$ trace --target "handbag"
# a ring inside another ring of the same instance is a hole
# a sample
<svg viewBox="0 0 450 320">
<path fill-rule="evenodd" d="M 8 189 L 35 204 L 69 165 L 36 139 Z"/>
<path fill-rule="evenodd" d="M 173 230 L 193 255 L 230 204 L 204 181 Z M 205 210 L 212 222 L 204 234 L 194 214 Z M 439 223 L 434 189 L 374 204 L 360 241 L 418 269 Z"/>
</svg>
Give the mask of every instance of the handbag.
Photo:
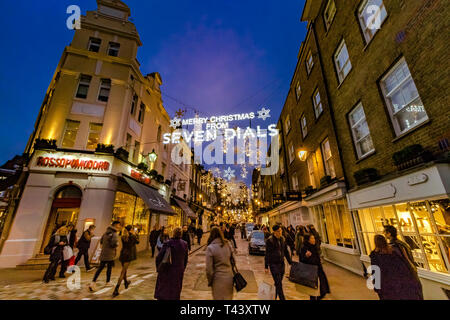
<svg viewBox="0 0 450 320">
<path fill-rule="evenodd" d="M 239 272 L 237 268 L 235 260 L 232 253 L 232 249 L 230 245 L 230 251 L 231 255 L 230 258 L 230 262 L 232 267 L 233 277 L 233 283 L 236 290 L 238 292 L 242 290 L 247 286 L 247 282 L 243 276 Z"/>
<path fill-rule="evenodd" d="M 162 272 L 166 270 L 171 266 L 172 262 L 171 252 L 171 248 L 168 244 L 167 247 L 167 248 L 164 254 L 164 256 L 161 262 L 157 267 L 157 271 L 158 273 Z"/>
</svg>

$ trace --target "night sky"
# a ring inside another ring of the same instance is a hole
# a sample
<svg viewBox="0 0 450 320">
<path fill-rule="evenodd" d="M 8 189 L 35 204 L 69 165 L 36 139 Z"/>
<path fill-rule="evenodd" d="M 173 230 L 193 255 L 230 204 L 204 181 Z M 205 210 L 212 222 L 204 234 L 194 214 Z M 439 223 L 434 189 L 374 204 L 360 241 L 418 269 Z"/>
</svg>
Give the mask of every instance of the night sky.
<svg viewBox="0 0 450 320">
<path fill-rule="evenodd" d="M 162 90 L 164 105 L 171 117 L 177 109 L 187 106 L 198 111 L 201 116 L 258 111 L 264 106 L 271 109 L 271 123 L 276 123 L 284 103 L 297 60 L 298 50 L 306 32 L 306 23 L 299 22 L 304 1 L 285 0 L 281 1 L 243 0 L 176 0 L 157 1 L 151 0 L 124 0 L 131 7 L 132 17 L 143 42 L 138 54 L 142 73 L 160 72 L 163 80 Z M 0 112 L 3 124 L 0 128 L 1 140 L 0 164 L 22 152 L 31 133 L 40 107 L 50 81 L 65 46 L 70 44 L 74 31 L 66 29 L 66 8 L 73 4 L 79 5 L 83 13 L 96 9 L 96 0 L 62 0 L 30 1 L 0 1 L 0 9 L 3 14 L 0 24 L 2 38 L 0 90 Z"/>
</svg>

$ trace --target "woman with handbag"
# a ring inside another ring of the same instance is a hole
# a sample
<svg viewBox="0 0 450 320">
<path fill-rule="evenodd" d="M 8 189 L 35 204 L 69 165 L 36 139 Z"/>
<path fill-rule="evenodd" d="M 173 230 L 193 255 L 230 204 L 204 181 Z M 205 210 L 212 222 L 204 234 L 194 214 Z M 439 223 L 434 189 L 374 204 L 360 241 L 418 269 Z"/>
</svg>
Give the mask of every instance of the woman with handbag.
<svg viewBox="0 0 450 320">
<path fill-rule="evenodd" d="M 311 295 L 310 300 L 319 300 L 323 299 L 326 294 L 331 292 L 330 290 L 327 278 L 322 266 L 321 261 L 319 250 L 317 248 L 315 236 L 312 234 L 305 234 L 303 244 L 300 254 L 300 261 L 304 263 L 318 266 L 318 276 L 319 280 L 320 294 L 318 297 L 312 296 Z"/>
<path fill-rule="evenodd" d="M 122 248 L 120 253 L 119 260 L 122 265 L 122 269 L 117 284 L 113 293 L 113 297 L 119 296 L 119 288 L 123 280 L 124 281 L 125 289 L 127 289 L 131 282 L 127 280 L 127 271 L 131 261 L 136 260 L 137 256 L 136 251 L 137 253 L 136 246 L 139 242 L 138 237 L 135 233 L 131 225 L 129 225 L 124 228 L 121 238 L 122 242 Z"/>
<path fill-rule="evenodd" d="M 181 293 L 184 274 L 188 261 L 188 250 L 187 243 L 181 239 L 182 235 L 182 230 L 178 226 L 174 231 L 171 239 L 164 243 L 156 259 L 156 265 L 158 272 L 154 297 L 158 300 L 180 300 Z"/>
<path fill-rule="evenodd" d="M 219 228 L 215 227 L 210 230 L 210 236 L 207 243 L 208 245 L 206 251 L 206 274 L 209 287 L 212 287 L 212 295 L 214 300 L 233 300 L 233 293 L 234 277 L 232 263 L 232 259 L 234 259 L 233 250 L 229 242 L 224 237 L 222 232 Z"/>
<path fill-rule="evenodd" d="M 57 269 L 59 263 L 64 263 L 64 253 L 65 247 L 71 248 L 68 245 L 68 239 L 67 237 L 68 231 L 67 227 L 60 227 L 51 238 L 48 244 L 44 250 L 44 252 L 50 254 L 50 263 L 44 275 L 43 282 L 47 283 L 51 280 L 55 280 L 55 276 Z"/>
</svg>

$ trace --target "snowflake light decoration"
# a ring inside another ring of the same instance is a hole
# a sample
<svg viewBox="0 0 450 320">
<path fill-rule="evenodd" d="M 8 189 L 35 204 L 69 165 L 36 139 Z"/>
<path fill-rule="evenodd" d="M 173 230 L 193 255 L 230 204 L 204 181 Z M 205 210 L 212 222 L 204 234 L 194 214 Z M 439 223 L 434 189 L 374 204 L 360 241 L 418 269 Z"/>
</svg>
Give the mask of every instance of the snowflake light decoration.
<svg viewBox="0 0 450 320">
<path fill-rule="evenodd" d="M 241 177 L 245 179 L 247 177 L 248 171 L 246 167 L 244 166 L 241 171 Z"/>
<path fill-rule="evenodd" d="M 272 117 L 270 115 L 270 109 L 265 109 L 265 107 L 264 107 L 259 111 L 258 112 L 258 118 L 263 120 L 264 121 L 268 118 Z"/>
<path fill-rule="evenodd" d="M 224 178 L 228 179 L 228 181 L 231 181 L 232 178 L 235 177 L 235 170 L 232 170 L 231 167 L 227 167 L 229 168 L 224 171 Z"/>
<path fill-rule="evenodd" d="M 181 124 L 181 119 L 177 118 L 174 118 L 170 120 L 170 127 L 175 128 L 173 129 L 177 129 Z"/>
<path fill-rule="evenodd" d="M 179 110 L 175 112 L 177 117 L 180 118 L 182 118 L 184 116 L 185 112 L 185 110 L 179 109 Z"/>
</svg>

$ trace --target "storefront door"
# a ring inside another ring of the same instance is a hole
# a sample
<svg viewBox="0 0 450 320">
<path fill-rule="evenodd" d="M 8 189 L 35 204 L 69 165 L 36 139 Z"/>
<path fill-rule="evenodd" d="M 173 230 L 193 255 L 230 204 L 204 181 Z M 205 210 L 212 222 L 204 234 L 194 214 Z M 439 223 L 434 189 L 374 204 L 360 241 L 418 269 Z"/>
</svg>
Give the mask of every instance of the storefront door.
<svg viewBox="0 0 450 320">
<path fill-rule="evenodd" d="M 47 223 L 42 243 L 40 252 L 43 253 L 44 249 L 47 245 L 52 235 L 62 226 L 67 226 L 70 222 L 76 226 L 78 219 L 80 209 L 82 193 L 77 187 L 69 186 L 61 189 L 57 192 L 53 202 L 50 214 Z"/>
</svg>

